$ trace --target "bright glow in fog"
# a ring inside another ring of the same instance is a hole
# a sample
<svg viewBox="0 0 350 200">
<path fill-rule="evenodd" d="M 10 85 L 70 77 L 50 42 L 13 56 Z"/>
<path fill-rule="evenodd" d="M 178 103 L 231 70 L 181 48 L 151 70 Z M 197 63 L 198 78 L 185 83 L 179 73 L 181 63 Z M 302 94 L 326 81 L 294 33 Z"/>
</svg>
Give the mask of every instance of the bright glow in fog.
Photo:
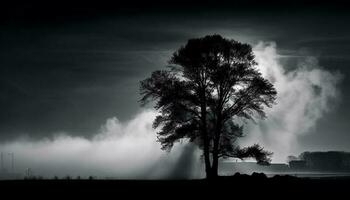
<svg viewBox="0 0 350 200">
<path fill-rule="evenodd" d="M 285 162 L 288 155 L 298 153 L 301 151 L 297 141 L 299 135 L 306 134 L 316 125 L 317 120 L 333 108 L 339 94 L 337 85 L 343 76 L 339 73 L 332 73 L 319 66 L 316 58 L 306 58 L 298 63 L 295 69 L 287 72 L 279 61 L 279 57 L 276 51 L 276 44 L 260 42 L 254 49 L 256 60 L 259 64 L 259 68 L 265 78 L 269 79 L 274 85 L 278 93 L 277 102 L 271 109 L 267 109 L 267 119 L 258 122 L 258 124 L 249 123 L 246 129 L 248 136 L 243 139 L 243 144 L 249 144 L 258 142 L 268 149 L 274 152 L 273 162 Z"/>
<path fill-rule="evenodd" d="M 152 130 L 152 122 L 155 117 L 156 113 L 150 110 L 145 110 L 137 115 L 130 121 L 123 123 L 119 122 L 117 118 L 110 118 L 92 140 L 69 136 L 69 133 L 61 133 L 52 139 L 45 139 L 38 141 L 32 141 L 21 139 L 0 145 L 0 152 L 15 152 L 15 167 L 17 172 L 24 173 L 26 168 L 31 168 L 35 174 L 48 177 L 69 175 L 74 176 L 91 176 L 125 178 L 157 178 L 180 177 L 196 178 L 203 177 L 202 165 L 199 158 L 200 152 L 194 147 L 184 143 L 176 145 L 170 154 L 160 149 L 160 145 L 156 140 L 156 130 Z M 259 43 L 254 49 L 259 68 L 265 77 L 272 81 L 278 92 L 277 105 L 267 111 L 268 118 L 255 124 L 249 122 L 246 128 L 247 137 L 242 139 L 242 146 L 254 143 L 260 143 L 267 149 L 274 152 L 273 162 L 284 162 L 288 155 L 298 151 L 297 136 L 303 134 L 307 134 L 310 129 L 316 126 L 316 122 L 331 108 L 330 103 L 340 94 L 336 87 L 341 78 L 340 74 L 333 74 L 319 67 L 316 59 L 304 59 L 295 70 L 287 72 L 281 64 L 274 43 Z"/>
<path fill-rule="evenodd" d="M 127 178 L 180 178 L 187 177 L 191 178 L 198 177 L 200 174 L 192 172 L 194 168 L 193 162 L 199 159 L 198 154 L 195 148 L 191 146 L 183 144 L 176 145 L 171 153 L 164 152 L 160 149 L 160 145 L 156 140 L 156 131 L 152 127 L 152 122 L 155 117 L 155 112 L 149 110 L 145 110 L 130 121 L 123 124 L 116 118 L 112 118 L 107 120 L 106 124 L 102 126 L 101 131 L 91 140 L 86 139 L 79 137 L 72 137 L 65 134 L 59 134 L 53 139 L 47 139 L 35 142 L 25 140 L 21 140 L 1 145 L 0 150 L 6 152 L 15 152 L 16 166 L 17 172 L 24 172 L 26 168 L 32 168 L 34 175 L 47 177 L 60 176 L 89 176 Z M 178 160 L 182 160 L 181 164 Z"/>
</svg>

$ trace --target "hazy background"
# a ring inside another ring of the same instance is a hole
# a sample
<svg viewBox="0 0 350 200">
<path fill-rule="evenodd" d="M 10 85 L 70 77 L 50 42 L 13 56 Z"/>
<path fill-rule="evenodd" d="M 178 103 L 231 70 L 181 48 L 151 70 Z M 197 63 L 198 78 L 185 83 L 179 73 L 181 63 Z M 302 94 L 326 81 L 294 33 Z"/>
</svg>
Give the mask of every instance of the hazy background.
<svg viewBox="0 0 350 200">
<path fill-rule="evenodd" d="M 242 2 L 220 4 L 204 2 L 187 3 L 182 0 L 176 3 L 160 4 L 156 2 L 148 4 L 111 5 L 102 3 L 70 4 L 60 2 L 45 5 L 41 4 L 6 5 L 1 8 L 0 49 L 0 150 L 4 152 L 15 152 L 17 170 L 22 171 L 29 166 L 37 173 L 49 176 L 71 174 L 114 176 L 127 178 L 140 177 L 190 176 L 186 171 L 197 171 L 199 154 L 194 147 L 181 144 L 169 154 L 160 150 L 160 145 L 155 142 L 155 131 L 151 127 L 154 111 L 149 108 L 140 108 L 138 101 L 139 97 L 138 84 L 153 71 L 164 67 L 173 52 L 191 38 L 204 36 L 208 34 L 218 34 L 252 45 L 262 74 L 276 85 L 278 93 L 277 105 L 267 111 L 268 119 L 255 124 L 247 123 L 245 130 L 247 136 L 240 141 L 242 145 L 260 143 L 274 153 L 273 162 L 285 162 L 286 156 L 308 150 L 341 150 L 350 151 L 349 118 L 350 114 L 349 89 L 350 42 L 349 13 L 345 6 L 294 2 L 287 4 L 279 4 L 275 2 L 250 4 Z"/>
</svg>

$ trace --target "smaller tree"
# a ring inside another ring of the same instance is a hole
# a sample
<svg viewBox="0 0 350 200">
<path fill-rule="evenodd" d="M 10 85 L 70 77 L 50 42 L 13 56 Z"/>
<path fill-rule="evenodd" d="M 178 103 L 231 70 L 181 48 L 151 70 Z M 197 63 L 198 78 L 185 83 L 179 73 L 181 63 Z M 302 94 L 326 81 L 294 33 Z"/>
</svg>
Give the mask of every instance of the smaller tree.
<svg viewBox="0 0 350 200">
<path fill-rule="evenodd" d="M 247 147 L 241 148 L 237 143 L 238 138 L 244 137 L 243 129 L 243 125 L 239 125 L 235 124 L 232 120 L 225 122 L 221 135 L 218 151 L 218 158 L 224 158 L 222 159 L 233 158 L 237 158 L 241 160 L 246 160 L 244 159 L 252 158 L 256 160 L 258 164 L 264 165 L 268 165 L 270 164 L 273 153 L 269 151 L 263 150 L 265 149 L 258 144 L 256 144 Z M 211 149 L 211 153 L 213 154 L 214 149 Z"/>
<path fill-rule="evenodd" d="M 211 155 L 217 154 L 217 159 L 237 158 L 243 161 L 250 158 L 256 160 L 257 164 L 262 165 L 269 165 L 271 161 L 272 154 L 274 153 L 266 150 L 258 144 L 253 144 L 252 146 L 242 147 L 237 144 L 238 139 L 245 136 L 243 130 L 244 126 L 236 124 L 233 120 L 229 120 L 224 123 L 220 137 L 219 144 L 217 150 L 215 150 L 214 145 L 210 145 L 210 151 Z M 216 127 L 212 124 L 216 120 L 213 118 L 209 118 L 208 127 L 209 127 L 208 132 L 214 132 Z M 209 139 L 214 140 L 214 137 Z M 215 171 L 212 173 L 216 173 Z"/>
</svg>

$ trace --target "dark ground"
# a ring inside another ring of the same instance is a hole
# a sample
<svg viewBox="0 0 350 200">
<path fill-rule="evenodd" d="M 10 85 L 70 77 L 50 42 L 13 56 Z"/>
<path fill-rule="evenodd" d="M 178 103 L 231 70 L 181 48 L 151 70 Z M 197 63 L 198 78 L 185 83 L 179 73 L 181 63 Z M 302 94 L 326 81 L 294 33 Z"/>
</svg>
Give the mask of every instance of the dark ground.
<svg viewBox="0 0 350 200">
<path fill-rule="evenodd" d="M 297 178 L 289 176 L 276 176 L 272 178 L 267 178 L 262 174 L 256 174 L 252 176 L 242 175 L 237 175 L 230 177 L 221 177 L 217 180 L 213 181 L 203 180 L 24 180 L 0 181 L 1 194 L 16 197 L 23 196 L 27 198 L 37 197 L 46 199 L 72 197 L 77 197 L 81 198 L 85 197 L 101 199 L 105 197 L 115 197 L 112 199 L 128 199 L 124 197 L 156 198 L 166 199 L 195 197 L 200 198 L 214 197 L 217 199 L 224 197 L 228 199 L 235 197 L 240 197 L 269 198 L 291 198 L 304 199 L 305 195 L 314 197 L 327 195 L 335 199 L 341 198 L 342 199 L 348 199 L 347 197 L 350 193 L 350 177 L 324 178 L 315 179 L 305 178 Z"/>
</svg>

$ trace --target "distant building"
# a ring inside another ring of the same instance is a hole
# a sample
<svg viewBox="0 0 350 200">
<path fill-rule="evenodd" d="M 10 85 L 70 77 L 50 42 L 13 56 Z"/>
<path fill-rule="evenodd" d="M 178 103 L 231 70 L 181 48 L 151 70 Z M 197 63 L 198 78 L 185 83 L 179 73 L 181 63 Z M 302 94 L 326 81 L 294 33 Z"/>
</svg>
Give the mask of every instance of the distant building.
<svg viewBox="0 0 350 200">
<path fill-rule="evenodd" d="M 305 152 L 303 153 L 299 156 L 301 160 L 305 161 L 306 167 L 306 168 L 311 170 L 332 171 L 350 171 L 350 153 L 346 152 L 338 151 L 330 151 L 326 152 Z"/>
<path fill-rule="evenodd" d="M 287 164 L 289 164 L 289 168 L 293 170 L 303 170 L 307 169 L 306 161 L 304 160 L 292 160 Z"/>
</svg>

